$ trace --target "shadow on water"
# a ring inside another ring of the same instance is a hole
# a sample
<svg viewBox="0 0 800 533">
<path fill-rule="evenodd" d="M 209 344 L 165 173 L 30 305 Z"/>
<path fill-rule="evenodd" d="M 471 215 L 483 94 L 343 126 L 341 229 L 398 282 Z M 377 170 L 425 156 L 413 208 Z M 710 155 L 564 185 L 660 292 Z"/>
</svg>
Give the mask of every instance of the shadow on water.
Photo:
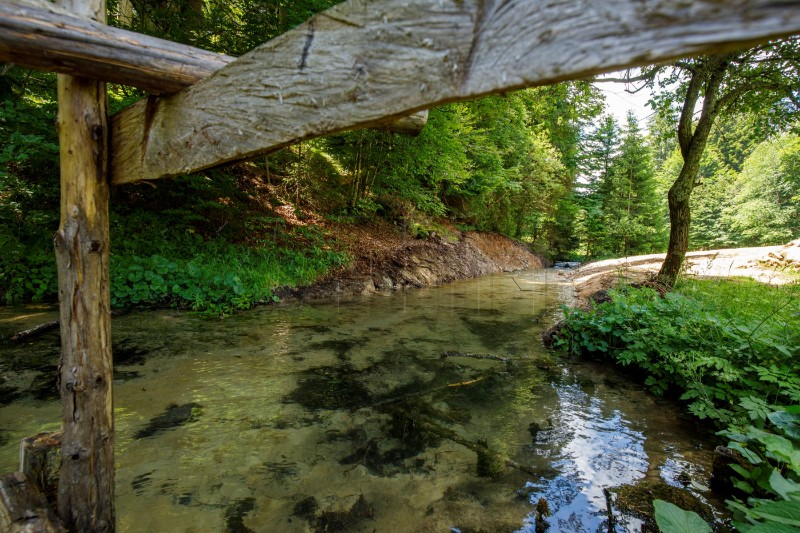
<svg viewBox="0 0 800 533">
<path fill-rule="evenodd" d="M 555 364 L 541 346 L 538 335 L 569 295 L 568 288 L 551 282 L 552 275 L 534 272 L 462 282 L 438 288 L 327 303 L 295 304 L 258 309 L 218 322 L 177 313 L 136 313 L 114 319 L 118 532 L 181 531 L 263 532 L 405 531 L 537 531 L 537 508 L 552 531 L 608 531 L 604 488 L 645 480 L 683 486 L 706 485 L 711 450 L 692 424 L 614 372 L 594 365 Z M 15 465 L 19 438 L 58 426 L 59 405 L 52 395 L 58 349 L 56 336 L 0 353 L 0 466 L 7 471 Z M 615 531 L 635 531 L 638 524 L 619 517 Z M 543 504 L 553 516 L 544 518 Z"/>
<path fill-rule="evenodd" d="M 196 403 L 192 402 L 187 404 L 179 405 L 173 404 L 167 407 L 164 413 L 151 419 L 146 427 L 142 428 L 133 435 L 133 439 L 141 439 L 154 436 L 160 432 L 179 427 L 191 422 L 195 422 L 202 413 L 202 406 Z"/>
</svg>

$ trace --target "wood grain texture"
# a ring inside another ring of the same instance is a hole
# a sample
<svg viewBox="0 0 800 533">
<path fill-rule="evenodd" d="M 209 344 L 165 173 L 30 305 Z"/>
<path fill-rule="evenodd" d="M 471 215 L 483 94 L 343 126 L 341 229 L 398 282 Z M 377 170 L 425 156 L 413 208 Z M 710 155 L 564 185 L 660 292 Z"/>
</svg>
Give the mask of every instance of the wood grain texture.
<svg viewBox="0 0 800 533">
<path fill-rule="evenodd" d="M 109 140 L 105 83 L 62 74 L 58 76 L 58 119 L 61 177 L 61 222 L 54 239 L 58 267 L 61 338 L 60 387 L 63 428 L 58 503 L 59 514 L 67 529 L 82 532 L 109 532 L 115 530 L 114 489 L 114 424 L 113 411 L 109 256 L 110 249 L 109 220 L 108 148 Z M 70 4 L 81 2 L 78 12 L 105 17 L 105 0 L 64 0 Z"/>
<path fill-rule="evenodd" d="M 6 1 L 0 2 L 0 60 L 33 69 L 87 77 L 94 79 L 134 86 L 155 94 L 174 93 L 205 78 L 234 60 L 235 58 L 108 26 L 72 16 L 55 5 L 27 0 L 23 3 Z"/>
<path fill-rule="evenodd" d="M 113 118 L 112 180 L 119 183 L 173 176 L 264 153 L 301 140 L 376 123 L 415 110 L 492 93 L 580 78 L 616 69 L 697 54 L 724 51 L 800 31 L 800 3 L 771 0 L 740 0 L 734 5 L 718 0 L 411 0 L 350 0 L 310 19 L 307 23 L 261 46 L 201 82 L 173 96 L 138 103 Z"/>
<path fill-rule="evenodd" d="M 46 500 L 38 490 L 35 484 L 30 482 L 23 473 L 17 472 L 0 477 L 0 531 L 7 533 L 67 533 L 59 520 L 49 508 Z"/>
<path fill-rule="evenodd" d="M 0 60 L 36 70 L 59 73 L 133 86 L 154 94 L 172 94 L 210 76 L 236 59 L 232 57 L 101 24 L 76 17 L 66 10 L 44 0 L 0 0 Z M 380 124 L 379 129 L 411 135 L 418 135 L 427 121 L 427 113 L 422 112 Z"/>
<path fill-rule="evenodd" d="M 55 432 L 46 432 L 22 439 L 20 446 L 20 460 L 19 471 L 24 474 L 29 482 L 34 484 L 39 492 L 43 494 L 49 501 L 55 502 L 57 498 L 60 469 L 60 455 L 62 434 L 60 430 Z"/>
</svg>

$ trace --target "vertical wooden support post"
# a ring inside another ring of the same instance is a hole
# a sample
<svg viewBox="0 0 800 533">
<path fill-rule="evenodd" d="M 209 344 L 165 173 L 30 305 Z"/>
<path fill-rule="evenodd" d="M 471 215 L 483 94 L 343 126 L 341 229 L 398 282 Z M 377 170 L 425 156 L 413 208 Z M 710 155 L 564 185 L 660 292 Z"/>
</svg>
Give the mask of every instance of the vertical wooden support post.
<svg viewBox="0 0 800 533">
<path fill-rule="evenodd" d="M 60 390 L 62 402 L 63 429 L 58 506 L 60 517 L 71 532 L 115 531 L 114 492 L 114 431 L 112 389 L 112 362 L 110 330 L 108 184 L 108 129 L 106 88 L 104 83 L 77 77 L 58 75 L 58 121 L 61 173 L 61 223 L 54 240 L 58 264 L 61 336 Z M 106 23 L 105 0 L 59 0 L 62 6 L 72 10 L 76 15 Z"/>
</svg>

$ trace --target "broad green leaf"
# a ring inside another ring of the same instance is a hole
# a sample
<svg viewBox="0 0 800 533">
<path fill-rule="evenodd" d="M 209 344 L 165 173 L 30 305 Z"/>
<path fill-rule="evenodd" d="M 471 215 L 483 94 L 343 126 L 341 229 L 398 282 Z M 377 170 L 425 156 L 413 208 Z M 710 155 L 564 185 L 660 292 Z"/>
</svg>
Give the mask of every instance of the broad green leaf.
<svg viewBox="0 0 800 533">
<path fill-rule="evenodd" d="M 668 502 L 661 500 L 655 500 L 654 503 L 656 522 L 662 533 L 710 533 L 711 530 L 707 523 L 696 513 L 690 511 L 686 511 Z"/>
<path fill-rule="evenodd" d="M 800 504 L 792 501 L 778 501 L 765 504 L 750 510 L 750 514 L 753 516 L 792 526 L 800 527 Z"/>
<path fill-rule="evenodd" d="M 783 437 L 776 435 L 769 435 L 760 439 L 766 447 L 767 452 L 779 460 L 789 464 L 795 471 L 800 471 L 800 449 L 794 447 L 791 441 Z"/>
<path fill-rule="evenodd" d="M 786 500 L 791 500 L 800 501 L 800 484 L 783 477 L 777 469 L 773 469 L 769 479 L 770 486 L 774 492 Z"/>
<path fill-rule="evenodd" d="M 792 526 L 776 523 L 763 523 L 747 529 L 747 533 L 797 533 L 798 529 Z"/>
<path fill-rule="evenodd" d="M 758 455 L 752 451 L 743 447 L 742 445 L 737 442 L 733 442 L 728 445 L 728 447 L 738 452 L 753 465 L 761 464 L 762 460 Z"/>
<path fill-rule="evenodd" d="M 800 440 L 800 414 L 792 413 L 785 411 L 777 411 L 769 414 L 768 418 L 774 425 L 782 430 L 789 437 L 795 439 Z"/>
</svg>

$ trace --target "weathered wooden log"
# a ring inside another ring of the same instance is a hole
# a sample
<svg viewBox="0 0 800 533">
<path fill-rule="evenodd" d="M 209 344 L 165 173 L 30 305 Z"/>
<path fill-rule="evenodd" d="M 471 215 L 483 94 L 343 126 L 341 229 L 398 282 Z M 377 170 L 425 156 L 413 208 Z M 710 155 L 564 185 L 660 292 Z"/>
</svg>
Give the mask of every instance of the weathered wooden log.
<svg viewBox="0 0 800 533">
<path fill-rule="evenodd" d="M 34 436 L 23 439 L 20 444 L 20 465 L 19 469 L 27 478 L 45 497 L 50 502 L 56 503 L 57 499 L 60 470 L 60 455 L 62 431 L 40 433 Z"/>
<path fill-rule="evenodd" d="M 795 3 L 766 0 L 739 0 L 735 8 L 718 0 L 675 2 L 663 0 L 563 0 L 540 2 L 522 0 L 350 0 L 316 16 L 295 29 L 251 51 L 208 78 L 175 95 L 140 102 L 118 114 L 113 121 L 112 183 L 122 183 L 180 175 L 272 151 L 298 141 L 359 127 L 370 127 L 389 118 L 453 101 L 571 79 L 583 78 L 604 72 L 692 55 L 721 52 L 800 31 L 800 11 Z"/>
<path fill-rule="evenodd" d="M 0 477 L 0 531 L 8 533 L 66 533 L 66 530 L 55 514 L 49 507 L 46 500 L 33 483 L 29 481 L 23 473 L 17 472 Z"/>
<path fill-rule="evenodd" d="M 114 435 L 109 277 L 108 158 L 108 129 L 106 87 L 104 83 L 66 75 L 58 75 L 58 125 L 61 172 L 61 223 L 54 238 L 58 267 L 61 337 L 60 386 L 63 428 L 58 506 L 60 517 L 69 530 L 84 532 L 115 531 L 114 494 Z M 104 0 L 63 0 L 61 5 L 69 8 L 78 15 L 104 22 L 106 10 Z"/>
<path fill-rule="evenodd" d="M 43 323 L 36 326 L 16 333 L 8 339 L 13 342 L 18 342 L 44 333 L 59 328 L 59 321 L 56 320 Z"/>
<path fill-rule="evenodd" d="M 100 81 L 113 82 L 136 87 L 155 94 L 171 94 L 202 80 L 235 60 L 236 58 L 113 27 L 76 17 L 68 11 L 44 0 L 5 0 L 0 3 L 0 60 L 33 69 L 85 77 Z M 427 121 L 427 112 L 420 112 L 379 125 L 378 129 L 411 135 L 418 135 Z"/>
<path fill-rule="evenodd" d="M 33 69 L 87 77 L 134 86 L 155 93 L 174 93 L 208 76 L 233 61 L 231 57 L 112 27 L 79 18 L 52 4 L 30 0 L 10 2 L 0 2 L 0 60 Z"/>
</svg>

